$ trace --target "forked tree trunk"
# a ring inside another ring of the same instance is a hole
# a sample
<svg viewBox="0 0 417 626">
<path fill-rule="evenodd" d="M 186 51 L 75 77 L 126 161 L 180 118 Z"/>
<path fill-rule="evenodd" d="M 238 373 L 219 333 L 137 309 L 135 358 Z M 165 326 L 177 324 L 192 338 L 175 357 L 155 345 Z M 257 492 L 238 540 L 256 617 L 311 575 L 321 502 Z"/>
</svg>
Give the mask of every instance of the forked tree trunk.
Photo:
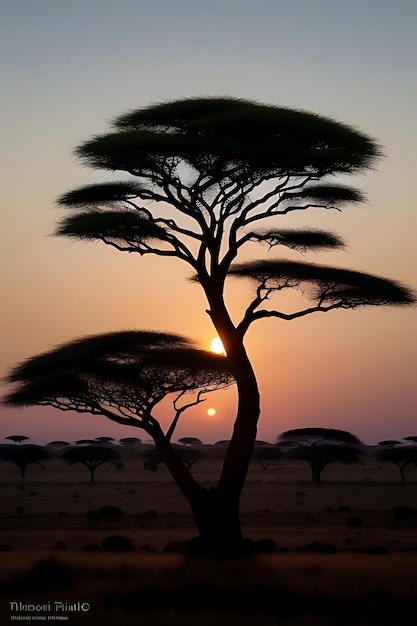
<svg viewBox="0 0 417 626">
<path fill-rule="evenodd" d="M 199 485 L 173 449 L 169 441 L 162 435 L 153 434 L 154 439 L 163 460 L 178 486 L 189 503 L 196 525 L 198 533 L 198 540 L 193 541 L 190 547 L 190 553 L 196 556 L 233 557 L 241 555 L 245 547 L 243 542 L 239 516 L 239 497 L 226 497 L 216 488 L 207 489 Z"/>
<path fill-rule="evenodd" d="M 321 473 L 323 468 L 320 465 L 314 464 L 311 465 L 312 475 L 312 482 L 315 483 L 320 483 L 321 481 Z"/>
<path fill-rule="evenodd" d="M 210 306 L 210 316 L 226 350 L 236 384 L 238 395 L 237 415 L 231 440 L 226 452 L 221 473 L 217 487 L 207 490 L 198 484 L 176 454 L 166 437 L 156 429 L 151 434 L 166 465 L 181 490 L 190 504 L 198 530 L 201 553 L 218 557 L 238 556 L 246 552 L 246 545 L 243 540 L 239 512 L 240 500 L 254 448 L 260 411 L 260 399 L 256 378 L 243 344 L 242 338 L 233 324 L 223 301 L 221 284 L 206 286 L 206 292 Z"/>
</svg>

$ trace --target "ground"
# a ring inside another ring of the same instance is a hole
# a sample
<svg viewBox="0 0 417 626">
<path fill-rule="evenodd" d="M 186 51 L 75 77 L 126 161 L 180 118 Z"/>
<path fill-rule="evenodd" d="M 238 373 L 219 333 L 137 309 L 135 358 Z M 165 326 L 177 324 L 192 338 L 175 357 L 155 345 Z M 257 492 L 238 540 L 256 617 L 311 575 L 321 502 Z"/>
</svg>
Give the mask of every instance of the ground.
<svg viewBox="0 0 417 626">
<path fill-rule="evenodd" d="M 321 485 L 311 485 L 308 469 L 302 462 L 283 462 L 265 471 L 255 462 L 251 466 L 242 501 L 242 519 L 245 536 L 256 540 L 266 538 L 275 540 L 278 552 L 259 555 L 250 561 L 220 562 L 187 559 L 183 554 L 162 552 L 170 541 L 187 541 L 196 535 L 187 505 L 162 465 L 156 473 L 143 469 L 142 460 L 130 457 L 121 471 L 105 465 L 97 470 L 96 483 L 90 483 L 87 469 L 81 466 L 70 467 L 59 461 L 49 461 L 45 470 L 35 465 L 29 466 L 26 480 L 19 479 L 18 469 L 10 463 L 1 463 L 2 494 L 0 524 L 1 542 L 12 550 L 0 552 L 1 610 L 0 623 L 8 623 L 13 615 L 9 601 L 40 604 L 55 601 L 89 603 L 89 611 L 62 612 L 69 625 L 100 623 L 151 626 L 228 624 L 233 623 L 289 626 L 403 624 L 417 594 L 417 516 L 397 517 L 394 507 L 417 507 L 417 469 L 409 468 L 407 481 L 401 481 L 395 466 L 371 461 L 353 466 L 333 465 L 324 470 Z M 137 551 L 121 554 L 85 551 L 85 546 L 99 546 L 108 535 L 128 536 Z M 192 468 L 198 480 L 208 486 L 215 480 L 219 467 L 217 459 L 203 459 Z M 125 514 L 109 522 L 90 512 L 108 505 L 118 506 Z"/>
</svg>

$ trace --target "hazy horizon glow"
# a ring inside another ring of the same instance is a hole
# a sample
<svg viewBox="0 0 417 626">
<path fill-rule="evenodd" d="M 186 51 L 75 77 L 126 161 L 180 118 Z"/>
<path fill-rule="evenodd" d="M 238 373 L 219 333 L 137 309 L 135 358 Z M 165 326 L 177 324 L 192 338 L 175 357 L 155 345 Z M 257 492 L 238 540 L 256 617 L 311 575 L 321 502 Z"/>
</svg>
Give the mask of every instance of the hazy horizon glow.
<svg viewBox="0 0 417 626">
<path fill-rule="evenodd" d="M 355 269 L 399 280 L 416 289 L 417 248 L 415 242 L 417 223 L 414 195 L 417 93 L 415 75 L 417 5 L 412 0 L 335 3 L 330 0 L 241 3 L 236 0 L 214 0 L 207 5 L 189 0 L 147 2 L 96 0 L 57 3 L 51 0 L 21 0 L 4 7 L 0 30 L 3 93 L 2 208 L 2 377 L 20 361 L 77 337 L 123 329 L 146 328 L 185 334 L 207 349 L 215 332 L 205 311 L 207 305 L 199 286 L 188 281 L 189 268 L 173 260 L 117 252 L 106 245 L 73 242 L 49 236 L 63 213 L 53 206 L 57 197 L 70 188 L 120 177 L 86 169 L 74 159 L 72 150 L 86 139 L 109 130 L 108 121 L 125 111 L 160 101 L 199 95 L 227 95 L 314 111 L 362 129 L 382 144 L 385 156 L 374 171 L 349 180 L 367 193 L 367 205 L 346 207 L 342 212 L 313 210 L 284 219 L 281 226 L 321 228 L 339 233 L 347 242 L 347 250 L 309 255 L 306 260 Z M 358 311 L 339 311 L 288 322 L 269 320 L 256 323 L 247 335 L 247 346 L 257 371 L 262 397 L 262 412 L 257 438 L 273 442 L 286 429 L 311 426 L 331 427 L 351 431 L 367 443 L 415 435 L 417 350 L 416 308 L 395 309 L 372 307 Z M 19 433 L 44 441 L 109 435 L 117 439 L 129 436 L 146 437 L 139 429 L 121 427 L 102 418 L 38 407 L 21 410 L 1 409 L 0 438 Z M 206 443 L 231 438 L 236 400 L 234 388 L 208 395 L 207 401 L 183 414 L 175 437 L 196 436 Z M 225 293 L 236 321 L 252 293 L 252 285 L 231 279 Z M 172 408 L 168 398 L 159 409 L 162 423 L 169 423 Z M 252 245 L 245 254 L 249 259 L 269 252 Z M 208 406 L 216 409 L 215 416 L 207 416 Z"/>
</svg>

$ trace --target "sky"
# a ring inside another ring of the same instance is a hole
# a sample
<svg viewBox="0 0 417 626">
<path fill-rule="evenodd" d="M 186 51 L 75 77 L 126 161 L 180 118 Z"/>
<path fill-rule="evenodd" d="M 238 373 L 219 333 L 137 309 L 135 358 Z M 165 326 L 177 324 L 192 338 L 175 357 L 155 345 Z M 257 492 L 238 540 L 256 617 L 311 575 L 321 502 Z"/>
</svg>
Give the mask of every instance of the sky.
<svg viewBox="0 0 417 626">
<path fill-rule="evenodd" d="M 417 93 L 415 76 L 417 5 L 414 0 L 259 0 L 252 2 L 237 0 L 120 0 L 116 2 L 105 0 L 8 0 L 0 8 L 0 37 L 2 102 L 1 201 L 1 377 L 22 360 L 77 337 L 123 329 L 144 328 L 185 334 L 207 348 L 215 333 L 205 312 L 206 304 L 198 285 L 186 281 L 190 271 L 175 260 L 122 254 L 102 244 L 89 244 L 50 237 L 63 212 L 55 207 L 56 198 L 69 189 L 112 178 L 84 167 L 74 157 L 72 149 L 93 135 L 108 132 L 110 119 L 127 111 L 161 101 L 194 96 L 232 96 L 317 112 L 362 129 L 383 145 L 384 154 L 375 171 L 349 180 L 367 194 L 367 204 L 347 207 L 341 212 L 313 211 L 289 218 L 285 225 L 335 230 L 349 243 L 347 251 L 319 253 L 305 259 L 395 278 L 417 290 L 416 212 L 414 195 Z M 257 322 L 248 334 L 247 346 L 257 373 L 263 398 L 258 438 L 273 442 L 280 433 L 291 428 L 317 426 L 350 430 L 368 444 L 417 434 L 417 308 L 370 308 L 357 311 L 339 311 L 289 322 L 270 320 Z M 102 436 L 141 436 L 141 431 L 112 424 L 103 417 L 65 413 L 41 407 L 7 411 L 3 406 L 0 410 L 0 439 L 11 434 L 24 434 L 36 441 Z M 213 394 L 183 416 L 176 436 L 196 436 L 208 443 L 231 437 L 236 400 L 234 389 Z M 235 316 L 253 292 L 240 281 L 227 287 L 228 302 Z M 170 404 L 166 402 L 158 411 L 163 424 L 169 422 Z M 216 408 L 216 416 L 207 416 L 208 407 Z"/>
</svg>

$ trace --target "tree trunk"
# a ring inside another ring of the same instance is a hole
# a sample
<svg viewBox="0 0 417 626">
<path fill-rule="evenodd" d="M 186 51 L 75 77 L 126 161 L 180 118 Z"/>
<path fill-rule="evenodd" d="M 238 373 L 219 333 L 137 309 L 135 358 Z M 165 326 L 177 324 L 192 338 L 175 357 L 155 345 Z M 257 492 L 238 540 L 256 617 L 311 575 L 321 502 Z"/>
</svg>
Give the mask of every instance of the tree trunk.
<svg viewBox="0 0 417 626">
<path fill-rule="evenodd" d="M 311 465 L 312 475 L 312 482 L 315 483 L 320 483 L 321 481 L 321 475 L 323 468 L 318 464 L 313 464 Z"/>
<path fill-rule="evenodd" d="M 191 505 L 193 513 L 199 533 L 199 537 L 191 542 L 189 554 L 197 556 L 208 556 L 220 558 L 234 558 L 250 554 L 250 542 L 243 540 L 239 514 L 239 507 L 234 505 L 235 499 L 226 499 L 214 488 L 203 490 L 200 497 Z"/>
<path fill-rule="evenodd" d="M 89 468 L 90 472 L 91 482 L 95 482 L 95 468 L 91 467 Z"/>
<path fill-rule="evenodd" d="M 255 374 L 245 349 L 242 338 L 233 323 L 226 308 L 222 294 L 222 285 L 214 283 L 204 286 L 210 306 L 210 316 L 224 346 L 235 379 L 238 396 L 238 407 L 232 436 L 225 456 L 222 470 L 218 485 L 219 494 L 231 509 L 238 512 L 241 493 L 245 482 L 255 443 L 257 431 L 257 424 L 260 413 L 260 397 Z"/>
<path fill-rule="evenodd" d="M 152 435 L 163 460 L 181 491 L 186 498 L 192 511 L 199 535 L 197 539 L 193 540 L 190 546 L 190 554 L 195 556 L 234 557 L 244 554 L 245 550 L 245 542 L 243 542 L 239 516 L 239 498 L 227 498 L 215 488 L 207 489 L 200 486 L 178 456 L 167 438 L 155 429 Z"/>
<path fill-rule="evenodd" d="M 234 557 L 248 553 L 249 542 L 243 541 L 239 512 L 240 498 L 252 456 L 257 432 L 257 423 L 260 412 L 260 400 L 256 378 L 243 344 L 243 340 L 231 319 L 223 301 L 221 281 L 209 284 L 202 280 L 210 306 L 209 314 L 225 348 L 231 369 L 235 378 L 238 394 L 238 410 L 230 443 L 226 452 L 221 473 L 217 487 L 208 490 L 200 486 L 172 448 L 168 437 L 164 435 L 159 425 L 155 424 L 147 430 L 152 437 L 165 464 L 190 505 L 199 533 L 199 538 L 194 542 L 195 554 L 219 557 Z"/>
</svg>

